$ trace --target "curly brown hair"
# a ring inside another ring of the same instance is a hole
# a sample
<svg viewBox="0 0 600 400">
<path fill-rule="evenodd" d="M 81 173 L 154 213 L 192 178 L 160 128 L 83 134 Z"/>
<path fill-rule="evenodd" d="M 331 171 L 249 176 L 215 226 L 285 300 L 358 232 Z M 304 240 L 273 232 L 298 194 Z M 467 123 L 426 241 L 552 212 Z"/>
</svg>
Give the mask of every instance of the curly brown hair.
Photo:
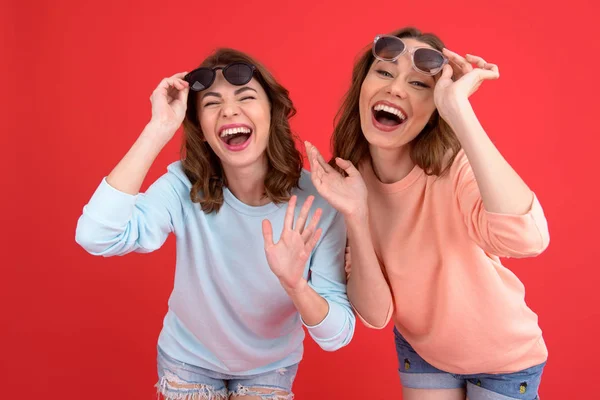
<svg viewBox="0 0 600 400">
<path fill-rule="evenodd" d="M 230 48 L 220 48 L 203 61 L 199 66 L 211 68 L 237 62 L 249 63 L 256 67 L 254 77 L 265 90 L 271 105 L 271 123 L 269 133 L 269 139 L 266 151 L 268 162 L 268 170 L 265 180 L 265 196 L 275 203 L 288 202 L 292 188 L 298 187 L 303 165 L 302 155 L 295 145 L 296 138 L 289 125 L 289 120 L 296 112 L 287 89 L 280 85 L 264 66 L 245 53 Z M 191 200 L 200 204 L 204 213 L 218 212 L 223 203 L 223 187 L 228 184 L 220 160 L 204 138 L 197 115 L 197 92 L 188 96 L 186 116 L 183 122 L 183 141 L 181 151 L 183 168 L 192 185 L 190 196 Z"/>
<path fill-rule="evenodd" d="M 374 60 L 370 45 L 368 48 L 355 64 L 352 75 L 352 83 L 335 118 L 334 132 L 331 139 L 333 157 L 329 163 L 339 171 L 343 172 L 335 163 L 336 156 L 348 160 L 356 165 L 370 157 L 369 146 L 361 128 L 359 105 L 361 86 Z M 411 157 L 414 163 L 420 167 L 429 175 L 443 176 L 449 169 L 461 147 L 460 143 L 449 125 L 441 118 L 436 109 L 425 127 L 411 143 Z M 444 44 L 439 37 L 431 33 L 423 33 L 414 27 L 406 27 L 389 34 L 401 38 L 412 38 L 427 44 L 440 51 L 444 48 Z"/>
</svg>

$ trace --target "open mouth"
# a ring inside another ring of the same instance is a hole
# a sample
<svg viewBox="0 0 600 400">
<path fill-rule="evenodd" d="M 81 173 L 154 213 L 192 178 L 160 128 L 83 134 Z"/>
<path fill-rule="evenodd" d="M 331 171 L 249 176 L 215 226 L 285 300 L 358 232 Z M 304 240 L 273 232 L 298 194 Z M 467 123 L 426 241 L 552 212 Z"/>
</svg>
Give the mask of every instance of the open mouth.
<svg viewBox="0 0 600 400">
<path fill-rule="evenodd" d="M 228 126 L 223 127 L 220 132 L 219 137 L 221 140 L 229 150 L 242 150 L 250 143 L 250 139 L 253 133 L 252 129 L 245 125 L 238 125 L 234 127 Z"/>
<path fill-rule="evenodd" d="M 375 126 L 380 129 L 387 131 L 392 130 L 396 128 L 407 120 L 407 117 L 403 110 L 394 106 L 392 106 L 379 102 L 381 103 L 376 103 L 372 110 L 373 118 Z"/>
</svg>

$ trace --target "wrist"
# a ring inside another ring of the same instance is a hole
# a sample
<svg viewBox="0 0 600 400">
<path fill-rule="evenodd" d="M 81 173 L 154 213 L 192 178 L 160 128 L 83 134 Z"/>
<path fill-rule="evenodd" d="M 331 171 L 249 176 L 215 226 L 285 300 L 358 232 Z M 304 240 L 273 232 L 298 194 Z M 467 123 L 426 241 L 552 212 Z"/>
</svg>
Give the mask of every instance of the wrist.
<svg viewBox="0 0 600 400">
<path fill-rule="evenodd" d="M 282 286 L 288 295 L 293 298 L 299 296 L 303 295 L 309 288 L 307 281 L 303 278 L 293 287 L 289 286 L 282 282 L 280 282 Z"/>
<path fill-rule="evenodd" d="M 154 139 L 168 142 L 172 138 L 179 127 L 179 126 L 171 122 L 152 119 L 147 123 L 142 135 L 154 138 Z"/>
<path fill-rule="evenodd" d="M 355 227 L 359 227 L 361 228 L 365 226 L 368 222 L 368 209 L 365 205 L 364 207 L 359 207 L 351 211 L 344 214 L 345 221 L 349 228 Z"/>
<path fill-rule="evenodd" d="M 438 108 L 438 113 L 439 111 L 441 117 L 450 125 L 458 124 L 467 114 L 469 110 L 472 110 L 471 105 L 468 98 L 462 98 L 454 97 L 445 101 L 443 107 Z"/>
</svg>

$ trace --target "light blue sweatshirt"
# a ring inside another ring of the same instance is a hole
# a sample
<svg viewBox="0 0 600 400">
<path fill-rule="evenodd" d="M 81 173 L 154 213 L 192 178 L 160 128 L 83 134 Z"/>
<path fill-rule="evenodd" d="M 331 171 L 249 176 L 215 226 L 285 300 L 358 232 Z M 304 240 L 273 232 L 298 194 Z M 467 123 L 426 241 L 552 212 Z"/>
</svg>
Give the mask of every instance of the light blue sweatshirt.
<svg viewBox="0 0 600 400">
<path fill-rule="evenodd" d="M 160 248 L 170 233 L 175 233 L 177 258 L 174 285 L 158 344 L 165 353 L 180 361 L 222 373 L 241 376 L 261 373 L 296 364 L 302 359 L 304 335 L 303 322 L 294 305 L 269 267 L 265 255 L 261 224 L 263 219 L 269 219 L 273 227 L 273 241 L 278 242 L 283 225 L 287 204 L 269 204 L 257 207 L 245 205 L 225 187 L 223 207 L 216 213 L 204 214 L 199 204 L 190 200 L 191 184 L 178 161 L 143 194 L 131 195 L 118 191 L 103 180 L 84 209 L 77 226 L 76 241 L 91 254 L 106 256 L 123 255 L 132 252 L 148 253 Z M 334 351 L 349 343 L 354 333 L 355 318 L 346 294 L 344 259 L 346 236 L 344 220 L 315 190 L 308 172 L 302 171 L 299 187 L 292 192 L 298 196 L 296 216 L 308 195 L 316 196 L 308 220 L 318 207 L 324 211 L 318 226 L 324 230 L 306 266 L 304 275 L 310 286 L 329 303 L 329 312 L 321 324 L 306 328 L 315 341 L 325 350 Z"/>
</svg>

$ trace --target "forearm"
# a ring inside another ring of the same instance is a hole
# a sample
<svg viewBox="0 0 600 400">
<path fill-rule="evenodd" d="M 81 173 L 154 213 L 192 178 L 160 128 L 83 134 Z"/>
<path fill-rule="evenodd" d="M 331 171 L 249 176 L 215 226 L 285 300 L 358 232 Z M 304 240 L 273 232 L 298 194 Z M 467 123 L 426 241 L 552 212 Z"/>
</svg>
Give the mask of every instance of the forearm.
<svg viewBox="0 0 600 400">
<path fill-rule="evenodd" d="M 391 291 L 375 253 L 373 242 L 370 233 L 368 218 L 368 214 L 358 217 L 348 217 L 346 221 L 350 243 L 351 271 L 347 285 L 348 296 L 350 301 L 365 322 L 376 328 L 381 328 L 387 324 L 392 306 L 392 296 Z"/>
<path fill-rule="evenodd" d="M 298 288 L 292 289 L 284 288 L 292 300 L 302 319 L 306 325 L 311 326 L 317 325 L 323 321 L 327 315 L 329 310 L 329 306 L 327 301 L 317 293 L 314 289 L 310 287 L 306 281 L 302 281 Z"/>
<path fill-rule="evenodd" d="M 164 138 L 169 136 L 163 133 L 165 129 L 172 129 L 163 127 L 150 121 L 134 144 L 123 158 L 112 171 L 107 178 L 107 182 L 114 188 L 127 194 L 136 195 L 139 191 L 146 176 L 152 164 L 168 141 Z"/>
<path fill-rule="evenodd" d="M 485 209 L 489 212 L 503 214 L 513 214 L 520 215 L 528 212 L 533 200 L 533 193 L 517 173 L 504 158 L 487 135 L 476 116 L 469 101 L 456 106 L 456 111 L 446 120 L 457 135 L 473 170 Z"/>
</svg>

